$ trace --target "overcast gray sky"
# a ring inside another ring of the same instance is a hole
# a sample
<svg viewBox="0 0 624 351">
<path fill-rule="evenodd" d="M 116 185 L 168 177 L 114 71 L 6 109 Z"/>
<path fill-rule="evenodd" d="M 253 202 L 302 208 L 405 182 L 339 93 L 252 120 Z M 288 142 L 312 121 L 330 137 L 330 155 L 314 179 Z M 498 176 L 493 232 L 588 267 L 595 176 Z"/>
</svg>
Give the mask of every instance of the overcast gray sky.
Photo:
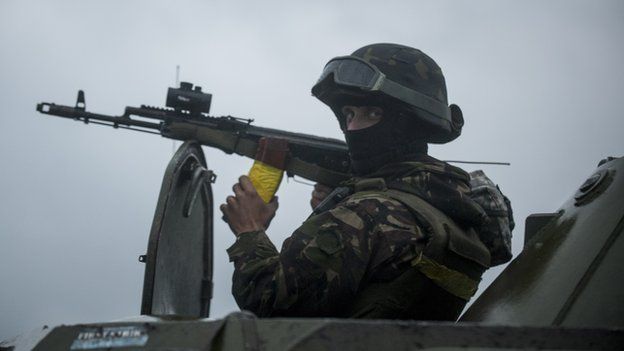
<svg viewBox="0 0 624 351">
<path fill-rule="evenodd" d="M 194 82 L 213 94 L 213 115 L 231 115 L 255 119 L 257 125 L 338 138 L 342 137 L 331 111 L 309 94 L 326 60 L 374 42 L 394 42 L 420 48 L 434 58 L 445 72 L 450 101 L 461 106 L 467 123 L 462 136 L 452 144 L 430 147 L 432 155 L 441 159 L 511 161 L 511 167 L 489 166 L 483 168 L 512 200 L 516 221 L 514 253 L 520 253 L 526 215 L 556 210 L 590 174 L 602 157 L 622 155 L 624 122 L 619 105 L 624 99 L 624 1 L 317 1 L 175 1 L 52 1 L 4 0 L 0 2 L 0 180 L 0 340 L 39 326 L 112 320 L 139 314 L 143 269 L 136 256 L 144 253 L 164 169 L 172 154 L 172 141 L 161 137 L 83 124 L 37 114 L 35 104 L 42 101 L 73 105 L 78 89 L 85 89 L 88 111 L 120 115 L 126 105 L 164 105 L 167 87 L 174 85 L 176 64 L 181 66 L 181 80 Z M 268 233 L 277 246 L 307 217 L 310 187 L 290 181 L 279 188 L 280 209 Z M 232 267 L 224 251 L 235 238 L 218 218 L 215 222 L 215 293 L 212 316 L 219 317 L 237 309 L 230 293 Z M 213 188 L 216 206 L 224 200 L 239 175 L 247 172 L 253 161 L 204 147 L 209 166 L 219 175 Z M 501 271 L 495 268 L 487 273 L 482 289 Z"/>
</svg>

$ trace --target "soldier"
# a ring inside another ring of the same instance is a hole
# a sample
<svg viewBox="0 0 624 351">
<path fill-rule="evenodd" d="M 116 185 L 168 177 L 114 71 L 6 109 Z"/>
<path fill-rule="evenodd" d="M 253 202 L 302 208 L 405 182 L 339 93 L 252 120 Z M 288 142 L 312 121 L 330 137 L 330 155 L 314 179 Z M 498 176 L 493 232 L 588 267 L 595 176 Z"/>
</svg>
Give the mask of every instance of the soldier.
<svg viewBox="0 0 624 351">
<path fill-rule="evenodd" d="M 333 110 L 345 135 L 355 177 L 344 184 L 350 190 L 345 198 L 344 191 L 335 191 L 325 199 L 331 189 L 320 184 L 315 187 L 310 204 L 317 209 L 283 244 L 281 251 L 277 250 L 265 232 L 277 209 L 277 199 L 267 204 L 260 199 L 248 178 L 243 175 L 221 209 L 237 239 L 227 252 L 235 266 L 232 292 L 239 306 L 262 317 L 290 316 L 305 317 L 380 318 L 432 320 L 455 320 L 476 290 L 482 274 L 490 265 L 490 254 L 475 232 L 488 218 L 480 206 L 470 199 L 470 177 L 466 172 L 427 155 L 427 143 L 445 143 L 454 139 L 460 134 L 463 121 L 461 110 L 455 105 L 448 106 L 445 82 L 441 70 L 431 58 L 417 49 L 395 44 L 372 44 L 359 49 L 349 56 L 337 57 L 329 61 L 311 93 Z"/>
</svg>

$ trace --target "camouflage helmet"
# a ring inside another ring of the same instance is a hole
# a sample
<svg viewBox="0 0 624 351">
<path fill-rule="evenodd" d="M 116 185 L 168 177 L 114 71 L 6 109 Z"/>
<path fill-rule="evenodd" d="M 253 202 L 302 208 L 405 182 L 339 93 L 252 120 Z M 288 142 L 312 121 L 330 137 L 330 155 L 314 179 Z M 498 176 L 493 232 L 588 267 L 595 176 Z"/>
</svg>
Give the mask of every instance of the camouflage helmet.
<svg viewBox="0 0 624 351">
<path fill-rule="evenodd" d="M 376 105 L 415 122 L 410 125 L 429 143 L 446 143 L 460 136 L 463 120 L 461 109 L 456 105 L 448 105 L 446 86 L 444 77 L 440 68 L 433 59 L 418 49 L 396 44 L 373 44 L 362 47 L 348 56 L 337 57 L 329 61 L 318 81 L 312 89 L 312 94 L 332 109 L 339 120 L 343 129 L 345 128 L 341 107 L 346 104 Z"/>
</svg>

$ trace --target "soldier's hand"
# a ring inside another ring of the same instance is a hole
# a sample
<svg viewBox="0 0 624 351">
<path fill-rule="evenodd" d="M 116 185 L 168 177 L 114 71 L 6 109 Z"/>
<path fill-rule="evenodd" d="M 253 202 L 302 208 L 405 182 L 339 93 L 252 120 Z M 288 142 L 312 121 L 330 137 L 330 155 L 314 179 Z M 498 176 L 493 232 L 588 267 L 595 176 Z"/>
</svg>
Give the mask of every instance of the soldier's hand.
<svg viewBox="0 0 624 351">
<path fill-rule="evenodd" d="M 334 190 L 330 187 L 319 183 L 316 183 L 312 192 L 312 196 L 310 202 L 310 204 L 313 210 Z"/>
<path fill-rule="evenodd" d="M 233 186 L 234 196 L 227 196 L 226 203 L 221 205 L 220 209 L 223 213 L 223 218 L 228 224 L 233 233 L 237 236 L 242 233 L 261 230 L 266 230 L 274 216 L 278 207 L 278 200 L 276 196 L 268 204 L 263 201 L 247 176 L 241 176 L 238 183 Z"/>
</svg>

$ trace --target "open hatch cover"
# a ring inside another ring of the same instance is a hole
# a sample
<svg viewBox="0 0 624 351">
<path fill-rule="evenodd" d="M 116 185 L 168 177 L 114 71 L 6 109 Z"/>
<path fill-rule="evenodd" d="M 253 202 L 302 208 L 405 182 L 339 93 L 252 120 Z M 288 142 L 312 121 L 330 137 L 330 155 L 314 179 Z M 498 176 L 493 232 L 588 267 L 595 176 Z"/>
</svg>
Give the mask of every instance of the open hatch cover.
<svg viewBox="0 0 624 351">
<path fill-rule="evenodd" d="M 165 172 L 148 241 L 147 254 L 139 259 L 146 264 L 141 310 L 141 314 L 154 315 L 173 315 L 191 317 L 208 317 L 212 292 L 213 262 L 212 252 L 213 248 L 213 201 L 211 185 L 215 178 L 213 172 L 207 169 L 205 158 L 200 145 L 195 142 L 185 142 L 177 151 L 171 160 Z"/>
</svg>

